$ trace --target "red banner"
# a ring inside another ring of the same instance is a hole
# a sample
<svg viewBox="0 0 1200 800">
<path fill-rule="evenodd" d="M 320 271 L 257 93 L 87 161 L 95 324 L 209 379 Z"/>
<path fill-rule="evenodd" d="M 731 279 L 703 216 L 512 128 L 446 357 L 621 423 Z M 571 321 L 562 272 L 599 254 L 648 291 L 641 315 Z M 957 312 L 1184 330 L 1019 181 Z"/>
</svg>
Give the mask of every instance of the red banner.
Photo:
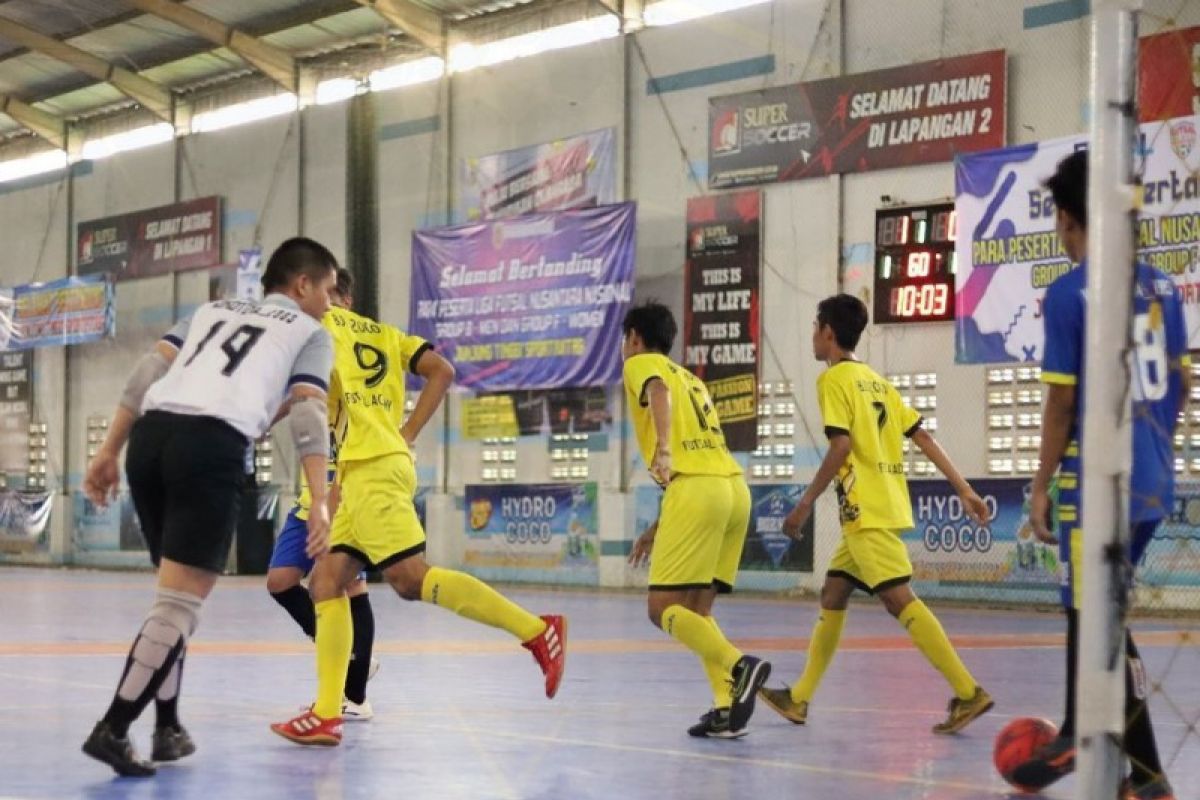
<svg viewBox="0 0 1200 800">
<path fill-rule="evenodd" d="M 82 222 L 78 225 L 77 250 L 77 269 L 79 275 L 110 273 L 116 281 L 142 278 L 213 266 L 221 262 L 221 203 L 219 197 L 212 196 L 102 219 Z"/>
<path fill-rule="evenodd" d="M 952 160 L 958 153 L 998 148 L 1005 144 L 1006 118 L 1006 51 L 999 50 L 709 99 L 709 185 L 714 189 Z"/>
<path fill-rule="evenodd" d="M 757 424 L 760 324 L 761 195 L 758 189 L 689 199 L 687 205 L 687 228 L 683 365 L 706 383 L 714 402 L 729 449 L 740 453 L 757 449 Z"/>
<path fill-rule="evenodd" d="M 1157 34 L 1141 39 L 1139 45 L 1139 119 L 1143 122 L 1157 121 L 1185 116 L 1200 115 L 1200 26 Z"/>
</svg>

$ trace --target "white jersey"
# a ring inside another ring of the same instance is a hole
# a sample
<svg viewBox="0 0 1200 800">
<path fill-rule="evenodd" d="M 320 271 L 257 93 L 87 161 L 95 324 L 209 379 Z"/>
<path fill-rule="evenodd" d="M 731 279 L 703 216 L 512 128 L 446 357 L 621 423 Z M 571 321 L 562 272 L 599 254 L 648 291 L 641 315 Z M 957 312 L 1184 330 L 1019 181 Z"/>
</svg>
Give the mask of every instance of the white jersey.
<svg viewBox="0 0 1200 800">
<path fill-rule="evenodd" d="M 292 385 L 306 383 L 327 391 L 333 360 L 332 340 L 319 322 L 301 311 L 291 298 L 274 293 L 261 301 L 223 300 L 203 304 L 192 317 L 173 328 L 163 339 L 180 350 L 166 374 L 149 388 L 143 400 L 142 413 L 153 410 L 221 419 L 253 441 L 266 433 Z"/>
</svg>

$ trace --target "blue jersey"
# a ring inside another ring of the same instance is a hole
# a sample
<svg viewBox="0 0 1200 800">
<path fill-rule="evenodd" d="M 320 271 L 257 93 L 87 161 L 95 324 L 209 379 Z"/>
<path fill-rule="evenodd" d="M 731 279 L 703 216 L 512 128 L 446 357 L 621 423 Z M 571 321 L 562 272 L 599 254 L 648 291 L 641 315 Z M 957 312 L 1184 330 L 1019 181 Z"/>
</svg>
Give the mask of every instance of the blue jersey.
<svg viewBox="0 0 1200 800">
<path fill-rule="evenodd" d="M 1163 519 L 1172 507 L 1174 486 L 1174 458 L 1173 441 L 1178 413 L 1184 405 L 1182 374 L 1170 366 L 1177 363 L 1188 368 L 1187 335 L 1181 297 L 1172 280 L 1154 268 L 1139 263 L 1133 309 L 1136 369 L 1131 376 L 1133 457 L 1132 462 L 1130 511 L 1132 523 Z M 1060 468 L 1060 484 L 1064 525 L 1077 526 L 1081 458 L 1079 442 L 1083 410 L 1086 327 L 1085 301 L 1087 262 L 1056 280 L 1046 291 L 1043 308 L 1045 340 L 1042 378 L 1045 383 L 1077 385 L 1076 418 L 1072 425 L 1067 451 Z"/>
</svg>

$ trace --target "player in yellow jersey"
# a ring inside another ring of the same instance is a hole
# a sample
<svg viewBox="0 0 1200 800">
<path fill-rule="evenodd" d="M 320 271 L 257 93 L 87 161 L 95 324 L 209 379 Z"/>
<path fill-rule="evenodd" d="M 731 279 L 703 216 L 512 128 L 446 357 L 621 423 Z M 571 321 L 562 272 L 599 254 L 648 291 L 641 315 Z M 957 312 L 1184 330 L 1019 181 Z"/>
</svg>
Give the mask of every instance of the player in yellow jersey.
<svg viewBox="0 0 1200 800">
<path fill-rule="evenodd" d="M 337 492 L 341 499 L 332 525 L 329 554 L 318 561 L 309 584 L 317 617 L 318 695 L 313 707 L 292 720 L 270 726 L 274 732 L 299 744 L 338 745 L 342 734 L 341 699 L 351 651 L 351 620 L 346 591 L 364 566 L 374 565 L 402 598 L 433 603 L 469 619 L 506 630 L 530 650 L 545 675 L 546 696 L 556 695 L 565 663 L 566 624 L 563 616 L 534 616 L 471 575 L 430 565 L 424 559 L 425 537 L 414 506 L 416 478 L 411 446 L 444 398 L 455 377 L 454 367 L 422 339 L 350 311 L 332 308 L 323 321 L 334 339 L 335 363 L 330 389 L 330 409 L 337 446 Z M 406 371 L 422 377 L 426 382 L 408 419 L 403 419 Z"/>
<path fill-rule="evenodd" d="M 912 569 L 902 532 L 913 527 L 910 498 L 903 467 L 902 436 L 907 436 L 938 467 L 961 498 L 964 510 L 976 524 L 987 525 L 990 511 L 932 436 L 923 429 L 920 415 L 904 403 L 892 385 L 855 357 L 854 351 L 868 320 L 867 308 L 858 298 L 842 293 L 820 302 L 813 332 L 813 356 L 829 366 L 817 381 L 819 403 L 830 448 L 803 496 L 784 521 L 784 533 L 797 539 L 817 499 L 832 480 L 836 488 L 843 539 L 832 559 L 821 592 L 819 617 L 811 637 L 804 674 L 791 689 L 763 689 L 762 697 L 774 710 L 798 725 L 806 722 L 809 703 L 837 648 L 851 594 L 857 588 L 879 597 L 890 614 L 898 619 L 924 656 L 941 672 L 954 690 L 947 719 L 932 728 L 936 734 L 954 734 L 993 706 L 992 698 L 975 681 L 958 656 L 938 620 L 910 588 Z"/>
<path fill-rule="evenodd" d="M 307 481 L 302 477 L 302 490 L 296 504 L 289 513 L 273 548 L 267 576 L 267 588 L 273 599 L 287 611 L 309 638 L 314 638 L 316 619 L 312 599 L 302 580 L 312 571 L 315 561 L 306 551 L 307 525 L 311 494 Z M 342 715 L 345 720 L 364 721 L 372 719 L 373 711 L 366 697 L 367 682 L 379 668 L 379 661 L 373 658 L 374 622 L 365 576 L 360 576 L 347 590 L 353 624 L 353 653 L 347 673 Z M 337 307 L 351 310 L 353 298 L 353 277 L 347 268 L 338 267 L 336 291 L 330 292 L 330 302 Z M 330 483 L 335 481 L 335 448 L 331 453 L 328 477 Z"/>
<path fill-rule="evenodd" d="M 740 466 L 730 455 L 712 402 L 704 382 L 668 358 L 678 327 L 667 307 L 652 302 L 630 309 L 623 321 L 624 382 L 640 452 L 654 479 L 664 488 L 660 518 L 635 544 L 629 560 L 636 565 L 650 555 L 648 611 L 651 621 L 698 656 L 712 685 L 714 705 L 687 733 L 696 737 L 735 738 L 745 735 L 756 693 L 770 674 L 770 663 L 742 653 L 725 638 L 711 613 L 716 594 L 733 590 L 750 517 L 751 497 Z"/>
</svg>

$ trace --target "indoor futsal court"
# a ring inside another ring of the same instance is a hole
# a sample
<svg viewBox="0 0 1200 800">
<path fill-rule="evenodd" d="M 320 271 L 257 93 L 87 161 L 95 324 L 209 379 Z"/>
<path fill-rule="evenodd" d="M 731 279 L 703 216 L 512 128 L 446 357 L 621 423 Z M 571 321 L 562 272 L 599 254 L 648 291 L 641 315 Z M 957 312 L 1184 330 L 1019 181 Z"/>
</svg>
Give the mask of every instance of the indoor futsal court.
<svg viewBox="0 0 1200 800">
<path fill-rule="evenodd" d="M 376 649 L 383 665 L 370 687 L 376 718 L 350 728 L 340 749 L 299 751 L 268 732 L 266 722 L 287 715 L 312 692 L 311 647 L 273 607 L 257 582 L 240 578 L 222 584 L 196 642 L 182 712 L 199 746 L 191 761 L 162 769 L 150 783 L 116 779 L 70 747 L 107 699 L 128 626 L 151 582 L 148 575 L 5 569 L 3 607 L 22 623 L 5 626 L 0 648 L 5 712 L 14 735 L 3 753 L 6 798 L 243 797 L 356 798 L 401 791 L 412 797 L 579 798 L 682 796 L 705 798 L 812 796 L 976 799 L 1009 797 L 1012 791 L 990 768 L 992 739 L 1010 718 L 1058 709 L 1058 690 L 1038 677 L 1059 668 L 1062 628 L 1055 614 L 948 610 L 940 616 L 983 682 L 1007 701 L 957 738 L 933 738 L 927 731 L 944 710 L 945 693 L 903 635 L 880 609 L 856 602 L 837 663 L 807 726 L 798 727 L 759 707 L 747 737 L 732 742 L 691 740 L 681 732 L 699 713 L 706 686 L 702 675 L 691 674 L 691 657 L 646 625 L 641 597 L 624 593 L 522 591 L 513 595 L 533 608 L 558 607 L 571 616 L 570 663 L 560 696 L 549 702 L 541 696 L 536 666 L 502 637 L 414 604 L 402 606 L 379 590 Z M 731 602 L 720 612 L 723 627 L 743 632 L 745 646 L 766 653 L 789 680 L 801 668 L 812 601 L 753 598 Z M 1200 749 L 1166 703 L 1161 704 L 1160 747 L 1176 755 L 1171 775 L 1175 786 L 1200 786 Z M 1182 631 L 1179 625 L 1148 621 L 1137 624 L 1152 671 L 1163 667 Z M 1181 653 L 1173 704 L 1195 708 L 1200 696 L 1194 651 Z M 1072 786 L 1064 781 L 1044 796 L 1069 799 Z M 94 622 L 72 611 L 86 601 Z"/>
<path fill-rule="evenodd" d="M 1200 361 L 1200 0 L 0 0 L 0 800 L 334 800 L 399 796 L 434 800 L 883 799 L 1200 800 Z"/>
</svg>

